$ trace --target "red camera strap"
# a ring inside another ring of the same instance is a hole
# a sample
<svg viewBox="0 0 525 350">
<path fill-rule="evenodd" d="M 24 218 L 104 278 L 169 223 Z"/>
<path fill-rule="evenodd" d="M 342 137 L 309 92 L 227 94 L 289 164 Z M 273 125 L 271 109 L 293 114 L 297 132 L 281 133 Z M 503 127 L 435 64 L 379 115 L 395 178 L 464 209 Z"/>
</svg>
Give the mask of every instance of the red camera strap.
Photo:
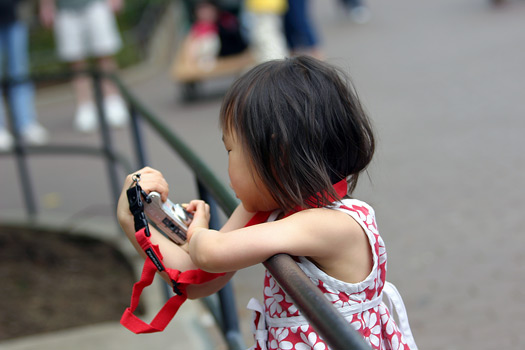
<svg viewBox="0 0 525 350">
<path fill-rule="evenodd" d="M 134 284 L 131 299 L 130 307 L 127 308 L 121 318 L 121 324 L 136 334 L 147 333 L 151 333 L 163 331 L 177 312 L 180 307 L 187 299 L 186 290 L 187 286 L 193 284 L 201 284 L 212 280 L 225 274 L 209 273 L 199 269 L 181 272 L 178 270 L 166 268 L 163 263 L 163 257 L 157 245 L 152 244 L 150 238 L 146 234 L 146 229 L 143 228 L 135 233 L 138 242 L 148 257 L 145 261 L 140 280 Z M 144 289 L 152 283 L 157 271 L 166 273 L 172 282 L 175 295 L 169 299 L 149 324 L 137 317 L 134 313 L 139 304 L 140 297 Z"/>
<path fill-rule="evenodd" d="M 131 331 L 137 334 L 144 333 L 151 333 L 163 331 L 177 312 L 180 307 L 187 299 L 186 289 L 188 285 L 195 284 L 203 284 L 225 274 L 209 273 L 199 269 L 185 271 L 183 272 L 165 267 L 159 247 L 151 242 L 149 229 L 147 220 L 144 213 L 144 204 L 142 200 L 142 195 L 147 201 L 147 197 L 139 185 L 140 174 L 134 175 L 134 184 L 127 190 L 127 194 L 130 210 L 134 218 L 135 230 L 135 236 L 137 241 L 142 249 L 148 257 L 145 260 L 140 280 L 133 287 L 130 306 L 125 311 L 121 318 L 120 323 Z M 134 313 L 139 304 L 141 294 L 146 287 L 152 284 L 157 271 L 162 274 L 166 274 L 171 282 L 175 295 L 170 298 L 149 324 L 137 317 Z"/>
</svg>

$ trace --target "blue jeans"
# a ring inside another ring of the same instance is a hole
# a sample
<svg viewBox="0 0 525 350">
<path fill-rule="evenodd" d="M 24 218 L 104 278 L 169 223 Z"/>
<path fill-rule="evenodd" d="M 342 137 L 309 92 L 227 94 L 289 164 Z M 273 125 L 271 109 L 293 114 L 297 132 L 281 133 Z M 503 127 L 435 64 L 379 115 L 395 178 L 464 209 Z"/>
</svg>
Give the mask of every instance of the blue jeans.
<svg viewBox="0 0 525 350">
<path fill-rule="evenodd" d="M 4 65 L 3 58 L 7 59 L 6 72 L 6 76 L 10 78 L 23 79 L 27 77 L 29 71 L 28 48 L 28 30 L 26 25 L 19 21 L 7 26 L 0 27 L 0 80 L 2 77 L 2 68 Z M 10 89 L 8 99 L 11 111 L 16 121 L 17 130 L 21 131 L 31 124 L 36 121 L 36 113 L 34 103 L 34 87 L 31 81 L 24 81 L 24 82 L 13 84 Z M 0 128 L 5 127 L 6 123 L 6 118 L 4 102 L 1 96 L 2 91 L 0 86 Z"/>
<path fill-rule="evenodd" d="M 315 27 L 311 20 L 308 7 L 309 5 L 309 0 L 288 0 L 288 10 L 284 17 L 284 25 L 285 33 L 289 48 L 292 50 L 300 48 L 315 48 L 318 44 L 318 39 Z"/>
</svg>

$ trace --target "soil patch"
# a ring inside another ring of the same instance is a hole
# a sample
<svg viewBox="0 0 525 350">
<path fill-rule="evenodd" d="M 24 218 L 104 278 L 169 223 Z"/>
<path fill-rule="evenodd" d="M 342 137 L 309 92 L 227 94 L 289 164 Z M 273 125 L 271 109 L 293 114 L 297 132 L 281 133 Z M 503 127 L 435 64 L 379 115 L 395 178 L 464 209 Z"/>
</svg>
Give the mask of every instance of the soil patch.
<svg viewBox="0 0 525 350">
<path fill-rule="evenodd" d="M 0 340 L 108 321 L 118 321 L 128 304 L 134 279 L 132 268 L 125 258 L 118 250 L 104 242 L 87 237 L 52 232 L 0 227 L 0 326 Z"/>
</svg>

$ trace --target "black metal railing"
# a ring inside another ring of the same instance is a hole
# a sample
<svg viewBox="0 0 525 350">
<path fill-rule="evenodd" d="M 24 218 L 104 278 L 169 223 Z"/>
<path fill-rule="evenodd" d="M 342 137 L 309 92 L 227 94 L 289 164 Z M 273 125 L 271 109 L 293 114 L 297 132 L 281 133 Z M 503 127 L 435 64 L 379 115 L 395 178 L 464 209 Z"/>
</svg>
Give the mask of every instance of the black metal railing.
<svg viewBox="0 0 525 350">
<path fill-rule="evenodd" d="M 135 148 L 136 162 L 140 168 L 146 164 L 146 154 L 140 124 L 141 120 L 146 122 L 186 164 L 195 176 L 200 197 L 210 204 L 213 219 L 210 223 L 210 227 L 219 228 L 220 224 L 216 219 L 218 215 L 213 215 L 219 208 L 229 217 L 238 204 L 231 192 L 215 175 L 201 159 L 172 131 L 145 107 L 130 91 L 116 75 L 106 75 L 98 71 L 85 72 L 93 77 L 102 142 L 102 147 L 61 147 L 57 146 L 25 147 L 21 141 L 19 132 L 11 114 L 11 128 L 15 137 L 15 146 L 12 152 L 17 160 L 19 174 L 22 180 L 22 189 L 28 215 L 33 216 L 37 214 L 33 190 L 27 166 L 27 156 L 31 154 L 45 154 L 75 153 L 89 155 L 99 155 L 105 159 L 113 199 L 115 204 L 120 194 L 120 186 L 116 175 L 118 166 L 123 166 L 130 172 L 129 163 L 114 150 L 111 135 L 102 105 L 101 77 L 107 77 L 114 81 L 128 105 L 131 117 L 131 135 Z M 279 254 L 265 261 L 264 265 L 284 290 L 292 299 L 301 312 L 330 347 L 337 350 L 370 349 L 363 339 L 348 323 L 288 255 Z M 230 350 L 245 349 L 239 328 L 231 281 L 214 297 L 204 299 L 205 303 L 219 325 Z M 66 76 L 72 76 L 72 72 L 58 75 L 36 76 L 32 80 L 41 80 L 62 79 Z M 12 79 L 1 82 L 6 92 L 10 86 L 21 81 Z M 0 155 L 8 153 L 3 151 Z"/>
</svg>

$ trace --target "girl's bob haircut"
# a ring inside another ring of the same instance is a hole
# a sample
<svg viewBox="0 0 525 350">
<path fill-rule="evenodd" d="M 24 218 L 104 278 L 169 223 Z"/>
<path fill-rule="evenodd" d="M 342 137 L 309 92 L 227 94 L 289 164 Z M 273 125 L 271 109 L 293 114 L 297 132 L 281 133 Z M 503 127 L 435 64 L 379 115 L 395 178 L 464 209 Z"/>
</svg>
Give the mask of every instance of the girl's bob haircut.
<svg viewBox="0 0 525 350">
<path fill-rule="evenodd" d="M 299 56 L 291 58 L 266 62 L 255 67 L 238 79 L 226 94 L 220 111 L 220 126 L 225 134 L 231 133 L 240 140 L 249 156 L 255 170 L 282 210 L 290 210 L 297 206 L 305 208 L 327 206 L 335 199 L 339 199 L 332 185 L 347 178 L 349 195 L 355 188 L 360 172 L 366 168 L 373 156 L 375 144 L 371 125 L 348 78 L 340 71 L 328 64 L 306 56 Z"/>
</svg>

